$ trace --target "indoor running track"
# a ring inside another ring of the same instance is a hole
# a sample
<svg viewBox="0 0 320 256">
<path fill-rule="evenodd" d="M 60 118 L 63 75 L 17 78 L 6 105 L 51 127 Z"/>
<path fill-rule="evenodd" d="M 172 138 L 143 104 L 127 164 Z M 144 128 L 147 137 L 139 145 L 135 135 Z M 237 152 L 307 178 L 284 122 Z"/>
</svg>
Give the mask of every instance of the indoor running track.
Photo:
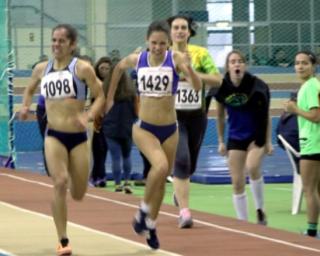
<svg viewBox="0 0 320 256">
<path fill-rule="evenodd" d="M 225 217 L 193 211 L 195 224 L 193 229 L 177 229 L 177 210 L 174 206 L 163 205 L 158 220 L 158 232 L 162 250 L 152 251 L 145 244 L 144 238 L 134 234 L 131 227 L 131 222 L 140 200 L 135 196 L 116 193 L 90 187 L 84 200 L 79 203 L 68 199 L 69 218 L 68 233 L 75 256 L 111 256 L 170 255 L 187 255 L 260 256 L 307 256 L 320 255 L 320 241 L 297 234 L 257 225 Z M 52 195 L 52 184 L 50 178 L 35 173 L 18 171 L 6 169 L 0 169 L 0 255 L 39 256 L 55 255 L 55 249 L 57 245 L 56 233 L 50 213 L 50 202 Z"/>
</svg>

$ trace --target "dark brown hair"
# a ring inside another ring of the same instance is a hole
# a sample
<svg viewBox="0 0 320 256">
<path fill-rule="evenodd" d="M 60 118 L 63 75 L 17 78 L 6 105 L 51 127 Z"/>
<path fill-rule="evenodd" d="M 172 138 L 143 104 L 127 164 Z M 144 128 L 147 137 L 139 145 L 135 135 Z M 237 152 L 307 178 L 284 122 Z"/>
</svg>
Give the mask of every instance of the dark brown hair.
<svg viewBox="0 0 320 256">
<path fill-rule="evenodd" d="M 78 35 L 77 31 L 74 27 L 69 24 L 59 24 L 52 29 L 52 35 L 54 31 L 58 29 L 65 29 L 67 32 L 67 38 L 70 39 L 71 43 L 76 43 L 77 41 Z"/>
<path fill-rule="evenodd" d="M 167 19 L 167 21 L 170 27 L 172 26 L 172 22 L 177 19 L 182 19 L 186 20 L 188 24 L 188 28 L 190 32 L 190 37 L 192 37 L 196 35 L 196 31 L 198 26 L 196 22 L 194 21 L 192 17 L 186 16 L 187 15 L 177 14 L 179 15 L 172 16 Z"/>
<path fill-rule="evenodd" d="M 103 81 L 103 79 L 100 75 L 99 70 L 99 66 L 103 63 L 108 63 L 111 67 L 112 63 L 112 62 L 110 58 L 106 56 L 104 57 L 102 57 L 95 63 L 94 68 L 96 76 L 102 81 Z"/>
<path fill-rule="evenodd" d="M 155 21 L 150 24 L 147 31 L 147 40 L 153 32 L 164 32 L 168 37 L 170 41 L 170 27 L 168 23 L 164 20 L 158 20 L 160 21 Z"/>
<path fill-rule="evenodd" d="M 126 72 L 122 72 L 124 73 L 122 74 L 117 87 L 114 98 L 114 101 L 118 101 L 128 99 L 134 99 L 134 98 L 136 94 L 135 88 L 132 80 L 131 80 Z M 110 85 L 111 78 L 111 76 L 110 74 L 103 82 L 103 87 L 106 88 L 106 91 L 107 93 Z M 111 75 L 113 71 L 115 66 L 113 64 L 110 70 L 111 74 L 110 72 Z"/>
<path fill-rule="evenodd" d="M 308 50 L 300 50 L 302 51 L 298 51 L 295 55 L 295 57 L 300 54 L 304 54 L 308 56 L 310 61 L 312 64 L 313 65 L 317 65 L 319 62 L 319 60 L 318 60 L 316 55 L 312 52 Z"/>
</svg>

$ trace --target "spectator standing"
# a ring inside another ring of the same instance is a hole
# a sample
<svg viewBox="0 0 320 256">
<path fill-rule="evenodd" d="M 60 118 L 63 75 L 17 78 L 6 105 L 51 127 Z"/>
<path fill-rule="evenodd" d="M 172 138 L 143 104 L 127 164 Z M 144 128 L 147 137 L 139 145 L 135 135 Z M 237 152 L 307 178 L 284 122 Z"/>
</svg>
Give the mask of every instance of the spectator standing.
<svg viewBox="0 0 320 256">
<path fill-rule="evenodd" d="M 107 156 L 108 146 L 106 141 L 101 123 L 104 115 L 98 118 L 102 120 L 97 120 L 94 124 L 93 134 L 92 141 L 92 150 L 93 164 L 91 174 L 90 182 L 93 186 L 98 187 L 105 187 L 107 183 L 106 174 L 106 169 L 105 164 Z M 107 85 L 105 81 L 109 81 L 111 74 L 111 67 L 112 63 L 110 58 L 105 56 L 99 59 L 94 66 L 94 68 L 96 75 L 103 83 L 103 90 L 106 96 Z"/>
<path fill-rule="evenodd" d="M 190 182 L 191 175 L 195 172 L 197 163 L 198 156 L 207 126 L 207 118 L 205 94 L 206 92 L 206 85 L 212 87 L 219 87 L 222 81 L 219 71 L 209 53 L 207 49 L 189 43 L 190 38 L 196 35 L 196 25 L 192 18 L 181 15 L 177 15 L 167 19 L 171 29 L 171 38 L 172 42 L 171 49 L 180 52 L 184 55 L 187 64 L 193 67 L 197 75 L 201 78 L 202 84 L 201 90 L 197 91 L 193 88 L 193 85 L 182 76 L 180 77 L 176 99 L 175 106 L 177 114 L 179 133 L 179 140 L 173 174 L 174 196 L 179 208 L 178 226 L 181 228 L 192 228 L 193 222 L 189 206 Z"/>
<path fill-rule="evenodd" d="M 277 136 L 278 134 L 282 135 L 285 140 L 298 152 L 300 152 L 299 139 L 298 124 L 297 115 L 293 113 L 291 113 L 284 111 L 281 115 L 279 119 L 279 121 L 276 128 L 276 132 Z M 293 154 L 292 155 L 294 160 L 296 164 L 298 173 L 300 173 L 299 167 L 299 163 L 300 157 L 298 157 Z M 291 96 L 290 100 L 295 101 L 297 100 L 297 93 L 292 93 Z M 281 141 L 277 137 L 277 143 L 281 148 L 285 150 L 285 148 Z"/>
<path fill-rule="evenodd" d="M 271 134 L 271 124 L 269 118 L 269 109 L 270 95 L 268 85 L 260 79 L 246 71 L 246 59 L 242 52 L 234 50 L 227 55 L 225 67 L 226 73 L 223 80 L 222 85 L 215 96 L 217 101 L 217 120 L 218 142 L 219 142 L 218 151 L 221 155 L 227 155 L 229 169 L 232 181 L 233 191 L 233 203 L 239 220 L 248 220 L 248 210 L 247 197 L 245 189 L 246 179 L 246 174 L 248 171 L 250 178 L 250 185 L 255 205 L 258 224 L 266 225 L 267 223 L 264 206 L 264 186 L 263 177 L 261 173 L 261 164 L 266 151 L 270 155 L 272 151 Z M 224 142 L 225 120 L 225 109 L 227 110 L 228 118 L 228 126 L 227 147 Z"/>
<path fill-rule="evenodd" d="M 108 113 L 104 116 L 102 127 L 106 142 L 107 142 L 111 156 L 113 177 L 115 182 L 115 191 L 119 193 L 123 191 L 128 194 L 132 193 L 130 181 L 132 165 L 131 160 L 132 138 L 132 126 L 137 117 L 136 107 L 137 109 L 136 92 L 132 82 L 126 73 L 122 73 L 115 93 L 113 106 Z M 108 91 L 110 79 L 106 79 L 104 83 L 106 84 L 106 91 Z M 123 173 L 124 185 L 121 184 L 122 176 L 122 169 Z"/>
<path fill-rule="evenodd" d="M 291 100 L 285 103 L 284 107 L 286 111 L 297 115 L 298 119 L 298 124 L 300 151 L 300 171 L 306 203 L 307 211 L 307 219 L 308 223 L 306 233 L 307 236 L 315 237 L 319 234 L 317 230 L 319 218 L 320 204 L 319 187 L 320 189 L 320 103 L 320 83 L 315 74 L 317 62 L 317 59 L 315 54 L 309 51 L 299 51 L 295 57 L 295 71 L 298 77 L 301 82 L 301 86 L 298 92 L 297 102 Z"/>
</svg>

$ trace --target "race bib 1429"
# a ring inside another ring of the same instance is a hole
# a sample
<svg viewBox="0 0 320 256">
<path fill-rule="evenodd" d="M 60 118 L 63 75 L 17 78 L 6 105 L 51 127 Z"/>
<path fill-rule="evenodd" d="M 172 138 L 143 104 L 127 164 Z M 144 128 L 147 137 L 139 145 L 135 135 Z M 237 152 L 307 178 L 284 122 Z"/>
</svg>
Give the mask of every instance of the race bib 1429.
<svg viewBox="0 0 320 256">
<path fill-rule="evenodd" d="M 138 88 L 141 95 L 144 95 L 158 97 L 172 95 L 172 84 L 173 78 L 172 69 L 168 67 L 150 67 L 146 68 L 140 68 L 138 72 Z"/>
</svg>

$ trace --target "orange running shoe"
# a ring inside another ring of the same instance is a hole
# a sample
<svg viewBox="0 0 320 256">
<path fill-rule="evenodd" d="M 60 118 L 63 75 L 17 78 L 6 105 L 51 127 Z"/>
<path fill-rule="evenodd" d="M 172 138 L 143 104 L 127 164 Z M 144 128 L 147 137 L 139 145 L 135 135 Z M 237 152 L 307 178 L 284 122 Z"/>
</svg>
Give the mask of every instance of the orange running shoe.
<svg viewBox="0 0 320 256">
<path fill-rule="evenodd" d="M 64 247 L 60 244 L 59 243 L 57 250 L 57 256 L 68 256 L 72 255 L 72 250 L 70 246 L 71 245 L 68 245 Z"/>
</svg>

